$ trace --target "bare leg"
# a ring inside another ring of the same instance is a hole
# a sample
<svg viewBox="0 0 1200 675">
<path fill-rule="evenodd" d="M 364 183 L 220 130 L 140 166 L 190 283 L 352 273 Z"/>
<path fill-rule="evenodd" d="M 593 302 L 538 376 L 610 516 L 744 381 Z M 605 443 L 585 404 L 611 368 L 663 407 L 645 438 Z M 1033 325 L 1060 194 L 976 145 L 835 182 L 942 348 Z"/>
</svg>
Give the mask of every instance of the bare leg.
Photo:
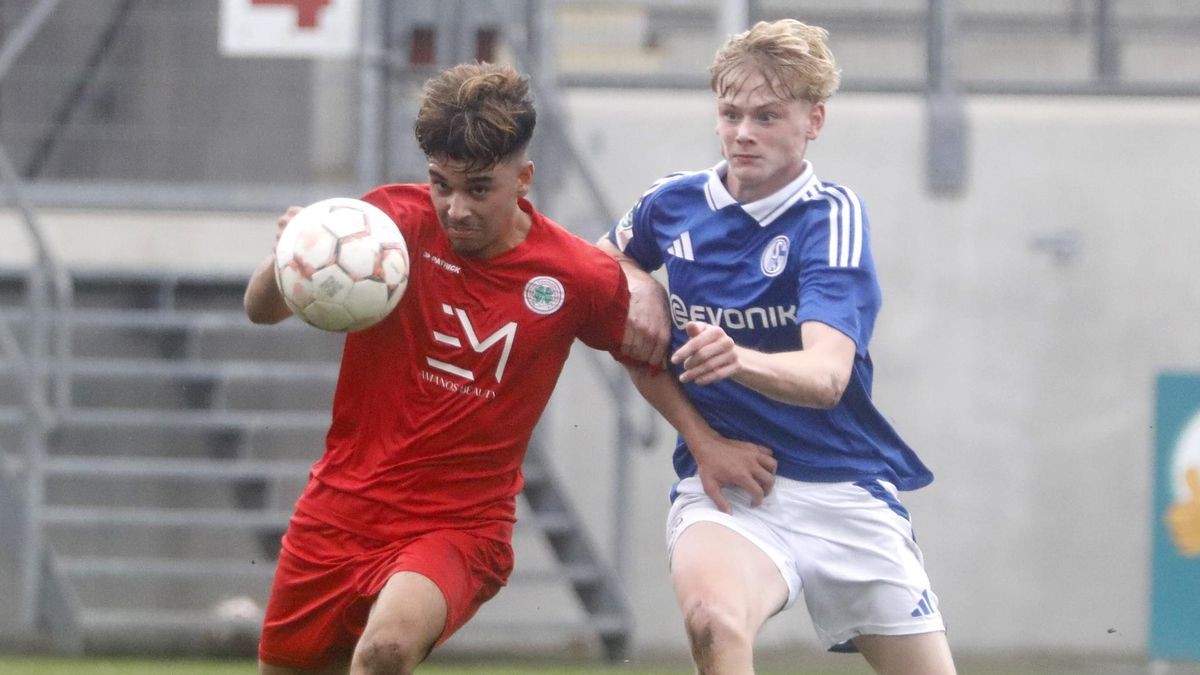
<svg viewBox="0 0 1200 675">
<path fill-rule="evenodd" d="M 901 636 L 865 635 L 854 638 L 854 643 L 878 675 L 955 675 L 956 671 L 944 631 L 927 633 Z"/>
<path fill-rule="evenodd" d="M 773 561 L 756 546 L 739 534 L 721 525 L 709 522 L 699 522 L 690 526 L 680 535 L 673 549 L 671 575 L 678 603 L 683 614 L 695 664 L 700 675 L 748 675 L 753 673 L 753 641 L 758 631 L 768 618 L 783 605 L 787 597 L 787 585 Z"/>
<path fill-rule="evenodd" d="M 391 577 L 377 598 L 354 653 L 350 672 L 354 675 L 410 675 L 428 655 L 443 631 L 447 616 L 446 601 L 439 588 L 427 577 L 413 572 L 399 572 Z"/>
</svg>

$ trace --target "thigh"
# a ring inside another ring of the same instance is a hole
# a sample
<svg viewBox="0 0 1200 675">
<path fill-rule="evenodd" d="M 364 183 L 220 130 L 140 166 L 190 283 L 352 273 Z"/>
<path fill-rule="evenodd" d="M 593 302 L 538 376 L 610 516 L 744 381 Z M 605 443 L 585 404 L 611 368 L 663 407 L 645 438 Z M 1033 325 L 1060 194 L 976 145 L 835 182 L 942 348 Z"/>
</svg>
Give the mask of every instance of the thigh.
<svg viewBox="0 0 1200 675">
<path fill-rule="evenodd" d="M 746 628 L 751 635 L 758 630 L 768 617 L 791 603 L 799 592 L 799 578 L 790 560 L 767 523 L 761 518 L 762 508 L 752 507 L 749 495 L 738 489 L 725 490 L 733 513 L 723 513 L 704 491 L 697 477 L 681 480 L 676 486 L 666 529 L 672 580 L 679 603 L 685 614 L 699 603 L 706 603 L 709 608 L 727 612 Z"/>
<path fill-rule="evenodd" d="M 678 601 L 686 615 L 690 608 L 702 604 L 723 609 L 737 619 L 751 636 L 756 633 L 768 618 L 784 606 L 788 598 L 788 588 L 776 562 L 757 545 L 738 532 L 722 524 L 710 521 L 697 521 L 686 528 L 676 539 L 671 555 L 671 578 Z"/>
<path fill-rule="evenodd" d="M 448 609 L 447 601 L 439 587 L 431 579 L 415 572 L 400 571 L 392 575 L 378 595 L 371 609 L 361 638 L 366 642 L 380 635 L 401 636 L 406 643 L 410 644 L 415 652 L 428 655 L 446 628 Z"/>
</svg>

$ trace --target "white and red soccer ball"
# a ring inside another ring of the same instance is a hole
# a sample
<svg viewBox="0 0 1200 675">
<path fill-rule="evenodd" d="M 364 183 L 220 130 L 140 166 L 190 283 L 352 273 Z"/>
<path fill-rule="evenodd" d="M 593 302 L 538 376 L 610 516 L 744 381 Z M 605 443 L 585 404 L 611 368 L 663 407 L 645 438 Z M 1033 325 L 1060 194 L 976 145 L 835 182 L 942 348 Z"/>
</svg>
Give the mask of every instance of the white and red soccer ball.
<svg viewBox="0 0 1200 675">
<path fill-rule="evenodd" d="M 364 329 L 380 321 L 396 307 L 407 286 L 409 262 L 406 244 L 396 225 L 383 211 L 364 201 L 347 198 L 330 198 L 308 205 L 294 216 L 280 235 L 275 250 L 275 274 L 278 287 L 289 308 L 306 322 L 323 330 L 348 332 Z"/>
</svg>

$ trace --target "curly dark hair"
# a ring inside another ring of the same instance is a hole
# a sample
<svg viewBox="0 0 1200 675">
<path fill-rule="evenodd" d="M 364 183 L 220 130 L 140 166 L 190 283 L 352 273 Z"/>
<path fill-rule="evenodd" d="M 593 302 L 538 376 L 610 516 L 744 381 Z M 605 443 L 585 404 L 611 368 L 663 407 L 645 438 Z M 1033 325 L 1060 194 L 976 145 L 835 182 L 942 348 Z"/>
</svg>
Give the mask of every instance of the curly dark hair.
<svg viewBox="0 0 1200 675">
<path fill-rule="evenodd" d="M 442 72 L 425 83 L 421 105 L 414 126 L 416 138 L 423 152 L 431 159 L 464 162 L 468 171 L 485 170 L 524 151 L 532 138 L 536 117 L 528 79 L 510 66 L 486 63 L 460 64 Z"/>
</svg>

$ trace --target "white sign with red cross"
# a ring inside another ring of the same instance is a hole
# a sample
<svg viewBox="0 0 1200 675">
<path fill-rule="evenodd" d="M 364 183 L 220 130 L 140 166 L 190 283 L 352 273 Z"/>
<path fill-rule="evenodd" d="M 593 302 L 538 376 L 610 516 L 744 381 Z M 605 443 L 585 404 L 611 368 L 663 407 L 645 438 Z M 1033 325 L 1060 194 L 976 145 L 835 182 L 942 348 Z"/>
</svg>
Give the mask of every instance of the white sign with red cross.
<svg viewBox="0 0 1200 675">
<path fill-rule="evenodd" d="M 360 0 L 222 0 L 220 22 L 220 52 L 227 56 L 309 57 L 345 57 L 357 54 L 361 6 Z"/>
</svg>

